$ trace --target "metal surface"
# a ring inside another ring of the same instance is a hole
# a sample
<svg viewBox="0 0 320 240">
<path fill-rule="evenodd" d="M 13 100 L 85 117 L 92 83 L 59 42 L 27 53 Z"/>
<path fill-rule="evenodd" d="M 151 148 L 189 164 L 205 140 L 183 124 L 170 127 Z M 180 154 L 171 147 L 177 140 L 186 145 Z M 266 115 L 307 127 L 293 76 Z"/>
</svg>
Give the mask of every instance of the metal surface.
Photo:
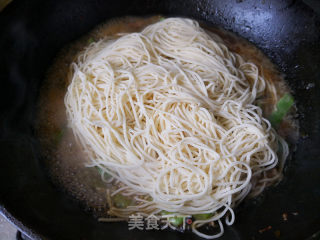
<svg viewBox="0 0 320 240">
<path fill-rule="evenodd" d="M 41 154 L 38 141 L 34 136 L 33 127 L 38 90 L 45 73 L 58 50 L 65 44 L 83 35 L 100 22 L 112 17 L 130 15 L 162 14 L 172 16 L 185 16 L 204 21 L 209 24 L 221 26 L 246 38 L 264 51 L 285 74 L 297 103 L 302 136 L 298 143 L 297 149 L 287 166 L 284 179 L 277 187 L 268 189 L 259 199 L 245 201 L 236 211 L 236 224 L 227 228 L 222 239 L 306 239 L 319 230 L 320 226 L 320 140 L 320 45 L 319 20 L 315 13 L 300 1 L 288 0 L 225 0 L 168 0 L 164 1 L 152 0 L 111 1 L 103 0 L 68 0 L 32 1 L 14 0 L 0 15 L 0 77 L 1 81 L 0 98 L 0 205 L 1 211 L 21 229 L 34 239 L 136 239 L 199 239 L 195 235 L 164 231 L 129 231 L 125 223 L 102 224 L 97 221 L 71 198 L 51 184 L 41 163 Z M 261 234 L 258 230 L 271 226 L 270 230 Z M 288 221 L 283 221 L 282 213 L 288 213 Z"/>
<path fill-rule="evenodd" d="M 16 236 L 17 230 L 15 226 L 5 219 L 5 217 L 0 214 L 0 239 L 3 240 L 16 240 Z"/>
</svg>

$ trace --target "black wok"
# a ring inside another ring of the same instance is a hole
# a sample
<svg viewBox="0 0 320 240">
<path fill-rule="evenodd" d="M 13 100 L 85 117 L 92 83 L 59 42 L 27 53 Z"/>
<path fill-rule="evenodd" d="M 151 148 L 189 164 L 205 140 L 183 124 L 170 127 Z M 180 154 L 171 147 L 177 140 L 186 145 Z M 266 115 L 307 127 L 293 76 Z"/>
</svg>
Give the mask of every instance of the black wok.
<svg viewBox="0 0 320 240">
<path fill-rule="evenodd" d="M 320 66 L 320 30 L 319 19 L 316 14 L 302 2 L 293 0 L 155 0 L 91 0 L 47 0 L 14 0 L 0 15 L 0 142 L 0 211 L 29 236 L 35 239 L 169 239 L 198 239 L 195 235 L 188 233 L 184 234 L 166 231 L 129 231 L 126 223 L 99 223 L 75 201 L 52 184 L 42 166 L 40 145 L 34 133 L 35 109 L 40 86 L 46 71 L 61 47 L 89 31 L 97 24 L 109 18 L 128 15 L 141 15 L 162 14 L 172 16 L 185 16 L 200 20 L 212 25 L 217 25 L 234 32 L 252 42 L 266 53 L 285 75 L 297 103 L 300 125 L 300 138 L 297 145 L 297 149 L 287 164 L 284 180 L 276 187 L 270 188 L 258 199 L 245 201 L 236 211 L 236 223 L 226 229 L 223 239 L 306 239 L 320 230 Z M 260 234 L 259 230 L 271 225 L 270 230 Z M 288 214 L 288 220 L 284 221 L 282 217 L 283 212 Z"/>
</svg>

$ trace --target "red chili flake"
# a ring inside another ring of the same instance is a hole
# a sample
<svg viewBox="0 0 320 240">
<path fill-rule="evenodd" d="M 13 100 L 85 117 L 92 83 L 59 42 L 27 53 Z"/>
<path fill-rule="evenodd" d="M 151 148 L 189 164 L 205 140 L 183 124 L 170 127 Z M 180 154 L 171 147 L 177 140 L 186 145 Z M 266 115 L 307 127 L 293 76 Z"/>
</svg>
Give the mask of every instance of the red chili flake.
<svg viewBox="0 0 320 240">
<path fill-rule="evenodd" d="M 259 233 L 263 233 L 264 232 L 272 229 L 272 226 L 267 226 L 267 227 L 259 230 Z"/>
<path fill-rule="evenodd" d="M 190 225 L 191 223 L 192 225 L 192 219 L 188 218 L 186 221 L 186 223 Z"/>
<path fill-rule="evenodd" d="M 286 221 L 288 220 L 288 214 L 287 213 L 283 213 L 282 216 L 283 220 Z"/>
</svg>

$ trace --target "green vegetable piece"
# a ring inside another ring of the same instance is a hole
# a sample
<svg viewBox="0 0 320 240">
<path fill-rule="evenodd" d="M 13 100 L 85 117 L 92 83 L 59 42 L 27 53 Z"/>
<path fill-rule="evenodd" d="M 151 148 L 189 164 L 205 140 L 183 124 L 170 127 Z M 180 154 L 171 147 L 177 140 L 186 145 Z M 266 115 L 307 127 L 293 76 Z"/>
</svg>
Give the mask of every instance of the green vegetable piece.
<svg viewBox="0 0 320 240">
<path fill-rule="evenodd" d="M 96 166 L 95 167 L 101 176 L 103 173 L 103 171 L 100 167 Z M 107 179 L 111 177 L 111 175 L 107 174 L 109 173 L 104 172 L 104 178 Z"/>
<path fill-rule="evenodd" d="M 285 94 L 278 102 L 276 106 L 276 108 L 272 113 L 269 118 L 269 120 L 273 127 L 278 127 L 278 126 L 286 115 L 294 103 L 294 98 L 289 94 Z"/>
<path fill-rule="evenodd" d="M 120 194 L 117 194 L 112 197 L 112 198 L 114 205 L 118 208 L 126 208 L 131 205 L 132 205 L 132 200 Z"/>
<path fill-rule="evenodd" d="M 162 21 L 166 19 L 164 17 L 160 17 L 160 21 Z"/>
<path fill-rule="evenodd" d="M 176 227 L 177 227 L 183 224 L 183 217 L 173 216 L 175 217 L 169 217 L 169 220 L 170 224 L 171 224 Z M 177 213 L 174 213 L 166 211 L 164 211 L 164 210 L 159 213 L 162 215 L 172 215 Z"/>
<path fill-rule="evenodd" d="M 93 39 L 92 37 L 88 39 L 88 42 L 89 44 L 94 42 L 95 41 L 94 38 Z"/>
<path fill-rule="evenodd" d="M 171 224 L 176 227 L 177 227 L 183 224 L 183 218 L 181 217 L 170 217 L 169 220 L 170 224 Z"/>
<path fill-rule="evenodd" d="M 206 213 L 204 214 L 196 214 L 192 216 L 196 219 L 194 220 L 204 220 L 208 219 L 214 215 L 211 213 Z"/>
<path fill-rule="evenodd" d="M 97 166 L 95 166 L 95 167 L 99 173 L 101 176 L 103 172 L 101 168 Z"/>
<path fill-rule="evenodd" d="M 54 138 L 54 142 L 56 146 L 60 141 L 61 141 L 64 134 L 64 129 L 62 129 L 58 132 L 57 133 L 55 137 Z"/>
<path fill-rule="evenodd" d="M 174 214 L 174 213 L 163 210 L 159 213 L 162 215 L 169 215 Z"/>
</svg>

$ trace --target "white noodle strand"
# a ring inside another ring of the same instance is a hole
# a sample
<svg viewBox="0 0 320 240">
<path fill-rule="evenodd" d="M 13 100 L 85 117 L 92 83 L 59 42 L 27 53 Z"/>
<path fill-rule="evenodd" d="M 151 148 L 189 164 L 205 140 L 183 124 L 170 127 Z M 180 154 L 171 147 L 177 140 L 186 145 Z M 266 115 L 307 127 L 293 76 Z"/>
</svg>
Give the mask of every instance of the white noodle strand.
<svg viewBox="0 0 320 240">
<path fill-rule="evenodd" d="M 254 196 L 262 192 L 265 187 L 279 180 L 288 151 L 287 143 L 277 135 L 267 120 L 262 117 L 262 110 L 254 104 L 256 99 L 263 95 L 269 85 L 259 73 L 258 68 L 252 63 L 243 61 L 242 57 L 228 50 L 221 38 L 214 34 L 207 34 L 196 21 L 180 18 L 169 18 L 149 26 L 139 33 L 124 34 L 116 40 L 102 40 L 89 46 L 72 65 L 73 75 L 65 97 L 68 121 L 76 137 L 90 158 L 89 167 L 97 166 L 104 172 L 112 176 L 112 180 L 122 186 L 108 197 L 110 208 L 109 214 L 126 220 L 132 213 L 157 214 L 163 210 L 184 215 L 207 213 L 214 214 L 210 219 L 195 221 L 192 225 L 193 232 L 202 237 L 209 239 L 217 238 L 224 233 L 221 218 L 226 217 L 226 224 L 231 225 L 235 219 L 233 208 L 237 205 L 249 194 Z M 112 203 L 111 196 L 120 193 L 135 200 L 135 204 L 124 209 L 116 208 Z M 199 232 L 198 227 L 213 221 L 218 223 L 221 232 L 212 236 Z M 282 154 L 277 157 L 278 145 L 282 145 Z M 270 170 L 276 170 L 272 176 Z"/>
</svg>

